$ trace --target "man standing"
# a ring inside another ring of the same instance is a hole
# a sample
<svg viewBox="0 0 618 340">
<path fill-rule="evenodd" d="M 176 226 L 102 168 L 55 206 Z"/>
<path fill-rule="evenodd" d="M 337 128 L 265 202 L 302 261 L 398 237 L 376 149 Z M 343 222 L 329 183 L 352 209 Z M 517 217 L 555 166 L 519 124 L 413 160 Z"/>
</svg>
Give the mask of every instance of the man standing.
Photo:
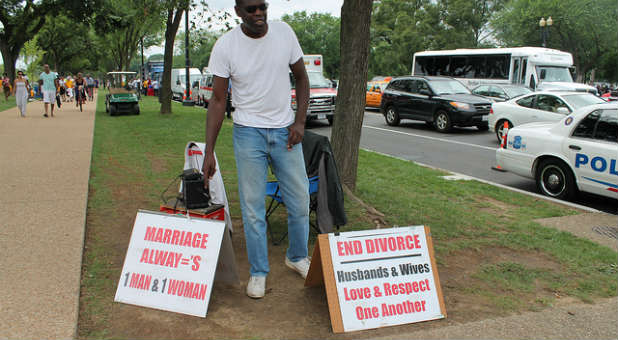
<svg viewBox="0 0 618 340">
<path fill-rule="evenodd" d="M 267 22 L 267 4 L 262 0 L 236 0 L 235 12 L 242 20 L 242 24 L 220 37 L 212 50 L 208 68 L 214 75 L 213 96 L 209 103 L 206 128 L 206 153 L 203 167 L 206 187 L 210 178 L 215 172 L 214 150 L 217 137 L 223 121 L 229 81 L 233 92 L 234 120 L 233 139 L 238 175 L 239 195 L 251 275 L 247 287 L 247 296 L 261 299 L 265 293 L 266 277 L 269 271 L 265 215 L 265 194 L 268 168 L 270 164 L 275 175 L 279 181 L 282 195 L 288 214 L 289 245 L 284 263 L 305 278 L 310 264 L 307 247 L 309 230 L 309 201 L 308 184 L 301 143 L 303 137 L 309 96 L 309 84 L 303 61 L 303 52 L 292 29 L 285 22 Z M 295 116 L 291 106 L 291 87 L 289 77 L 290 69 L 295 77 L 298 108 Z"/>
<path fill-rule="evenodd" d="M 42 89 L 45 112 L 44 117 L 48 117 L 48 105 L 51 105 L 51 117 L 54 117 L 54 107 L 56 99 L 56 92 L 59 84 L 58 79 L 57 73 L 51 72 L 48 64 L 44 64 L 44 72 L 41 73 L 39 77 L 39 83 Z"/>
</svg>

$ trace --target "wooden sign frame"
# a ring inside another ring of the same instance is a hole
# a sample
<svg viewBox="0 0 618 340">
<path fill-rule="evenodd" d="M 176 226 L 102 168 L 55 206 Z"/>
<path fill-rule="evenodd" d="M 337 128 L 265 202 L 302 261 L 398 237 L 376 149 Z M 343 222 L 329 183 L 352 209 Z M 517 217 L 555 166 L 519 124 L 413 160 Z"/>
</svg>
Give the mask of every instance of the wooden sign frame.
<svg viewBox="0 0 618 340">
<path fill-rule="evenodd" d="M 318 239 L 314 248 L 312 260 L 305 283 L 305 287 L 310 287 L 324 284 L 326 293 L 332 328 L 334 333 L 341 333 L 345 332 L 337 288 L 328 234 L 319 234 Z M 435 258 L 433 243 L 429 226 L 424 226 L 425 235 L 427 244 L 427 249 L 430 259 L 434 281 L 441 313 L 445 319 L 447 314 L 437 268 L 437 264 Z"/>
</svg>

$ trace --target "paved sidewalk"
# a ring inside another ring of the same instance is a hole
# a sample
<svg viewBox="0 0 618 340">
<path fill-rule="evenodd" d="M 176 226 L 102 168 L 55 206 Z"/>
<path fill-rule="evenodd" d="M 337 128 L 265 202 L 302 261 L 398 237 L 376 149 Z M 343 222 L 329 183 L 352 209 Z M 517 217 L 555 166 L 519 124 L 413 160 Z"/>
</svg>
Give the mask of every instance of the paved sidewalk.
<svg viewBox="0 0 618 340">
<path fill-rule="evenodd" d="M 0 112 L 0 203 L 0 288 L 0 338 L 19 339 L 70 339 L 76 336 L 81 267 L 94 121 L 95 102 L 88 102 L 81 113 L 74 103 L 65 103 L 54 118 L 43 118 L 43 102 L 36 101 L 28 104 L 26 118 L 19 117 L 16 108 Z"/>
</svg>

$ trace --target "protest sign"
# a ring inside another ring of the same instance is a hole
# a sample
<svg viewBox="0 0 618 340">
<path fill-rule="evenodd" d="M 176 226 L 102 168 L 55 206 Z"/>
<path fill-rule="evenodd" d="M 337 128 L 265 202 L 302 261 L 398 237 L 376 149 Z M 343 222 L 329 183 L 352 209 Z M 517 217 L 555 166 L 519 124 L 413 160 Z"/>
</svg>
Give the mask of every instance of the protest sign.
<svg viewBox="0 0 618 340">
<path fill-rule="evenodd" d="M 306 285 L 315 285 L 323 281 L 325 285 L 333 329 L 336 333 L 383 327 L 437 319 L 446 317 L 446 313 L 433 252 L 433 247 L 428 227 L 418 226 L 364 231 L 347 232 L 338 234 L 319 235 Z"/>
<path fill-rule="evenodd" d="M 225 226 L 225 222 L 198 218 L 189 219 L 183 216 L 144 211 L 138 211 L 114 301 L 203 317 L 206 316 L 214 276 Z"/>
</svg>

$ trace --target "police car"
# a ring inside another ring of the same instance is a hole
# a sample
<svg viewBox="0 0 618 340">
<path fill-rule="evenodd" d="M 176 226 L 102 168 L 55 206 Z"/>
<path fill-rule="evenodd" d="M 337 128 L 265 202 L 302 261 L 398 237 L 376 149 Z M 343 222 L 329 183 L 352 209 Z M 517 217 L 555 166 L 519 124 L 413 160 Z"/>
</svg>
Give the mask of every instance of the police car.
<svg viewBox="0 0 618 340">
<path fill-rule="evenodd" d="M 557 122 L 534 123 L 526 124 L 508 130 L 505 143 L 496 152 L 497 164 L 506 170 L 522 176 L 535 179 L 539 191 L 546 195 L 557 198 L 572 198 L 578 190 L 618 199 L 618 103 L 605 103 L 581 108 Z"/>
</svg>

